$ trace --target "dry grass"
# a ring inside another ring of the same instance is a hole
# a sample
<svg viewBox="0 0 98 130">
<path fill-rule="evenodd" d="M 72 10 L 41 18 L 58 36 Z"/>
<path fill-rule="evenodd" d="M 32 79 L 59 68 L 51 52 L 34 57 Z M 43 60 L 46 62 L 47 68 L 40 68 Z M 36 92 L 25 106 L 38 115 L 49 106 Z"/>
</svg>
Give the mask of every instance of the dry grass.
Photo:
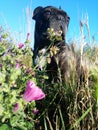
<svg viewBox="0 0 98 130">
<path fill-rule="evenodd" d="M 69 59 L 70 69 L 70 74 L 71 76 L 67 83 L 56 83 L 50 84 L 46 82 L 47 83 L 43 85 L 43 87 L 47 94 L 46 100 L 42 102 L 41 106 L 38 104 L 39 109 L 41 109 L 43 114 L 40 114 L 40 118 L 36 117 L 36 121 L 37 119 L 39 120 L 40 119 L 39 123 L 40 127 L 37 126 L 37 129 L 42 130 L 42 129 L 49 130 L 77 130 L 97 130 L 98 128 L 98 48 L 97 44 L 89 43 L 93 45 L 92 46 L 87 44 L 87 42 L 90 42 L 90 32 L 88 23 L 88 19 L 87 17 L 85 22 L 80 21 L 80 30 L 81 34 L 80 38 L 80 42 L 77 50 L 77 43 L 73 42 L 70 46 L 72 50 L 74 55 L 74 60 L 73 58 Z M 88 32 L 87 36 L 85 34 L 83 30 L 85 26 Z M 86 36 L 87 38 L 88 36 L 88 41 L 86 41 Z"/>
</svg>

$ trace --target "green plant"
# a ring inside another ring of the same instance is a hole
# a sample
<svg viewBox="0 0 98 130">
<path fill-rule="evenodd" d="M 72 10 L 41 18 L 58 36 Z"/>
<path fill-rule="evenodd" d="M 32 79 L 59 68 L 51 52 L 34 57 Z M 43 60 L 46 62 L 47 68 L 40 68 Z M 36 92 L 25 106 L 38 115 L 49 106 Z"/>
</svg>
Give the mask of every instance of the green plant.
<svg viewBox="0 0 98 130">
<path fill-rule="evenodd" d="M 32 68 L 32 55 L 33 55 L 30 47 L 29 46 L 29 42 L 28 35 L 25 43 L 20 43 L 17 45 L 13 45 L 10 40 L 8 42 L 8 39 L 9 35 L 3 31 L 1 31 L 0 34 L 1 39 L 0 40 L 0 130 L 2 129 L 25 130 L 29 129 L 29 130 L 34 128 L 34 118 L 36 108 L 36 103 L 35 101 L 43 98 L 44 94 L 41 89 L 40 89 L 35 85 L 36 81 L 36 79 L 34 76 L 34 72 Z"/>
</svg>

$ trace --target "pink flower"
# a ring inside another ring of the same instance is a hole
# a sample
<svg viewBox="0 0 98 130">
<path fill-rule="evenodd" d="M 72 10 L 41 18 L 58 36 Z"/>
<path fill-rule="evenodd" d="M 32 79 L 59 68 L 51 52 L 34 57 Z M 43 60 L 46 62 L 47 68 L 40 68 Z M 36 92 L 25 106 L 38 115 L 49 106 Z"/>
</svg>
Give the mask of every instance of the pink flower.
<svg viewBox="0 0 98 130">
<path fill-rule="evenodd" d="M 0 69 L 2 66 L 2 64 L 0 64 Z"/>
<path fill-rule="evenodd" d="M 19 62 L 18 64 L 17 62 L 15 67 L 17 70 L 20 66 Z"/>
<path fill-rule="evenodd" d="M 14 110 L 12 111 L 17 112 L 19 108 L 19 104 L 17 102 L 14 106 Z"/>
<path fill-rule="evenodd" d="M 27 40 L 30 40 L 30 33 L 27 33 Z"/>
<path fill-rule="evenodd" d="M 23 99 L 27 101 L 28 102 L 35 100 L 40 100 L 44 98 L 45 96 L 44 92 L 38 87 L 35 85 L 35 83 L 29 80 L 27 83 L 26 89 L 24 95 L 23 94 Z"/>
<path fill-rule="evenodd" d="M 35 109 L 31 112 L 35 115 L 38 113 L 38 109 Z"/>
<path fill-rule="evenodd" d="M 25 46 L 24 45 L 23 43 L 19 43 L 18 45 L 19 49 L 21 49 Z"/>
<path fill-rule="evenodd" d="M 2 37 L 0 35 L 0 43 L 2 41 Z"/>
</svg>

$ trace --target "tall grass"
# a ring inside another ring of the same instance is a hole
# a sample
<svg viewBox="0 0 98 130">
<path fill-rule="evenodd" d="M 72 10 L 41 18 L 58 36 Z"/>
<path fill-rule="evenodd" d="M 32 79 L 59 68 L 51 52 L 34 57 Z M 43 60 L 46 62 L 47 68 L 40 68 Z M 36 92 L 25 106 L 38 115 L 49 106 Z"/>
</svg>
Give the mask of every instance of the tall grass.
<svg viewBox="0 0 98 130">
<path fill-rule="evenodd" d="M 43 130 L 41 129 L 48 130 L 94 130 L 98 129 L 98 47 L 97 43 L 96 46 L 91 39 L 90 34 L 90 30 L 88 22 L 88 17 L 86 17 L 86 21 L 84 22 L 80 21 L 80 35 L 81 33 L 80 39 L 80 43 L 76 42 L 71 42 L 73 43 L 69 45 L 72 50 L 74 55 L 74 59 L 69 59 L 70 65 L 70 69 L 71 77 L 68 82 L 68 84 L 62 82 L 58 83 L 52 82 L 52 84 L 47 82 L 47 80 L 44 80 L 43 84 L 44 82 L 43 88 L 47 94 L 46 98 L 41 104 L 39 103 L 37 104 L 40 111 L 39 115 L 40 115 L 40 118 L 35 117 L 37 118 L 35 119 L 39 122 L 36 126 L 38 127 L 35 129 Z M 83 29 L 86 28 L 87 32 L 88 32 L 86 36 Z M 57 94 L 58 95 L 54 96 L 56 92 Z M 43 74 L 46 74 L 45 70 Z M 39 72 L 39 76 L 40 74 L 42 72 Z M 41 113 L 45 112 L 42 115 Z M 78 45 L 78 50 L 77 48 Z M 38 82 L 40 85 L 39 81 Z"/>
</svg>

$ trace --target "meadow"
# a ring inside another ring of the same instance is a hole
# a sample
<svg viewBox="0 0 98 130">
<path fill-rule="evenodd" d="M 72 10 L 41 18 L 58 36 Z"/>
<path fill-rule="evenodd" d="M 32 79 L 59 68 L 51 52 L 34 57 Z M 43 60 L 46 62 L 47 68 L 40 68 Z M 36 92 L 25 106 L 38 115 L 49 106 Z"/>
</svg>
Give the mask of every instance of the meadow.
<svg viewBox="0 0 98 130">
<path fill-rule="evenodd" d="M 32 59 L 33 53 L 30 46 L 30 36 L 29 32 L 24 43 L 14 44 L 12 39 L 10 38 L 10 34 L 0 25 L 0 130 L 97 130 L 98 128 L 98 44 L 94 36 L 92 38 L 90 35 L 90 30 L 87 20 L 84 24 L 81 20 L 80 23 L 80 34 L 79 40 L 73 40 L 69 41 L 69 45 L 74 55 L 74 59 L 72 60 L 69 59 L 70 63 L 70 69 L 71 77 L 67 83 L 60 81 L 59 83 L 55 83 L 54 80 L 50 83 L 48 81 L 48 76 L 44 67 L 42 71 L 37 69 L 37 66 L 33 66 L 33 62 Z M 87 33 L 84 32 L 84 28 L 86 29 Z"/>
</svg>

